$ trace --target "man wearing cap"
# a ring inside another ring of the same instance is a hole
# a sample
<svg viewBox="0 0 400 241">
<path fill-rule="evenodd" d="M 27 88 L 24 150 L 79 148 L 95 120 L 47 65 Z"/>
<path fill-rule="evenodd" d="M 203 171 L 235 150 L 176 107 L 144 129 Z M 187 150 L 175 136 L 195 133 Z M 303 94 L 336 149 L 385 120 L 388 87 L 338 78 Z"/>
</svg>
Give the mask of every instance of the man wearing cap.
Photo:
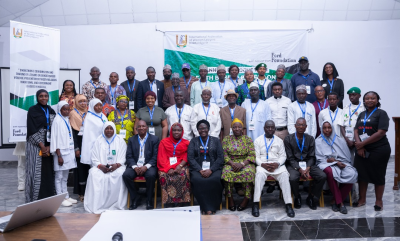
<svg viewBox="0 0 400 241">
<path fill-rule="evenodd" d="M 292 103 L 291 99 L 283 95 L 283 84 L 280 82 L 274 82 L 270 83 L 268 88 L 272 87 L 271 88 L 273 96 L 267 99 L 266 101 L 271 109 L 271 118 L 274 122 L 274 125 L 276 129 L 275 134 L 277 136 L 283 141 L 285 137 L 289 134 L 287 126 L 288 120 L 288 108 Z"/>
<path fill-rule="evenodd" d="M 267 102 L 260 99 L 259 96 L 260 89 L 258 84 L 253 81 L 250 85 L 250 89 L 249 91 L 250 95 L 250 99 L 246 99 L 241 105 L 246 111 L 246 122 L 247 134 L 253 141 L 264 133 L 263 128 L 264 124 L 267 120 L 271 120 L 271 110 Z"/>
<path fill-rule="evenodd" d="M 229 89 L 225 95 L 224 97 L 228 104 L 228 105 L 220 109 L 220 114 L 222 125 L 221 133 L 220 136 L 220 140 L 224 140 L 225 136 L 232 135 L 234 135 L 233 134 L 231 126 L 232 121 L 236 118 L 240 120 L 244 124 L 243 131 L 243 135 L 247 135 L 246 128 L 246 110 L 240 106 L 236 105 L 236 102 L 238 95 L 233 89 Z"/>
<path fill-rule="evenodd" d="M 342 136 L 341 131 L 341 127 L 343 124 L 343 113 L 342 109 L 338 107 L 339 99 L 338 95 L 336 92 L 332 92 L 328 94 L 328 99 L 329 107 L 321 111 L 318 118 L 319 125 L 317 128 L 319 127 L 322 132 L 322 126 L 321 126 L 325 121 L 329 121 L 330 122 L 335 133 L 337 135 L 341 137 Z"/>
<path fill-rule="evenodd" d="M 276 81 L 271 82 L 269 83 L 267 88 L 266 97 L 267 99 L 273 96 L 274 96 L 272 89 L 272 84 L 276 82 L 281 83 L 282 85 L 282 96 L 288 97 L 292 102 L 295 101 L 294 93 L 292 85 L 290 80 L 288 79 L 284 79 L 284 77 L 286 73 L 285 65 L 281 64 L 279 65 L 278 66 L 276 72 Z"/>
<path fill-rule="evenodd" d="M 244 99 L 250 99 L 249 88 L 250 90 L 250 84 L 253 83 L 254 79 L 254 75 L 252 70 L 249 69 L 245 71 L 245 81 L 242 85 L 238 86 L 236 90 L 238 94 L 237 104 L 240 105 L 246 100 Z M 261 85 L 260 85 L 258 85 L 260 90 L 259 99 L 263 100 L 264 98 L 265 100 L 264 89 Z"/>
<path fill-rule="evenodd" d="M 155 101 L 155 106 L 157 106 L 161 108 L 163 108 L 163 101 L 162 103 L 164 92 L 164 84 L 159 81 L 159 80 L 155 79 L 156 72 L 154 68 L 150 66 L 146 70 L 147 79 L 140 81 L 138 88 L 137 96 L 138 108 L 139 109 L 146 106 L 146 101 L 144 97 L 145 93 L 148 91 L 153 91 L 156 95 L 157 97 Z"/>
<path fill-rule="evenodd" d="M 190 105 L 193 107 L 202 101 L 201 95 L 202 91 L 205 86 L 210 86 L 211 82 L 210 84 L 207 80 L 208 68 L 206 65 L 202 64 L 199 68 L 200 81 L 197 81 L 193 83 L 189 92 L 190 96 Z"/>
<path fill-rule="evenodd" d="M 99 78 L 101 74 L 100 70 L 96 67 L 92 67 L 90 71 L 91 79 L 91 80 L 85 83 L 82 87 L 82 94 L 85 95 L 88 100 L 89 101 L 93 99 L 94 97 L 95 89 L 98 88 L 102 88 L 106 89 L 107 86 L 106 83 L 102 82 Z"/>
<path fill-rule="evenodd" d="M 316 115 L 316 116 L 317 131 L 316 138 L 321 134 L 321 132 L 319 124 L 319 115 L 322 110 L 329 107 L 329 103 L 325 97 L 325 91 L 323 87 L 321 86 L 316 86 L 314 90 L 315 95 L 317 100 L 316 101 L 312 103 L 314 107 Z"/>
<path fill-rule="evenodd" d="M 304 56 L 300 57 L 298 62 L 299 62 L 300 71 L 296 73 L 292 76 L 291 81 L 294 90 L 296 87 L 300 85 L 304 85 L 306 86 L 306 90 L 308 95 L 306 100 L 311 103 L 313 103 L 316 99 L 314 92 L 315 87 L 321 85 L 320 79 L 318 75 L 310 70 L 309 67 L 309 62 L 307 57 Z"/>
<path fill-rule="evenodd" d="M 137 106 L 136 96 L 138 88 L 139 82 L 139 81 L 135 79 L 135 74 L 136 76 L 135 69 L 135 68 L 131 66 L 127 66 L 129 67 L 126 67 L 126 74 L 127 80 L 121 83 L 121 85 L 125 90 L 130 101 L 129 102 L 129 109 L 134 111 L 136 113 L 138 109 Z"/>
<path fill-rule="evenodd" d="M 191 68 L 189 64 L 188 63 L 184 63 L 181 68 L 182 70 L 183 76 L 180 80 L 180 85 L 188 90 L 189 94 L 190 94 L 192 84 L 197 81 L 198 81 L 198 78 L 194 77 L 196 76 L 191 76 Z"/>
<path fill-rule="evenodd" d="M 216 103 L 218 107 L 222 108 L 228 105 L 228 103 L 224 97 L 229 89 L 235 89 L 235 86 L 229 81 L 225 81 L 226 73 L 226 67 L 222 64 L 217 67 L 217 69 L 218 81 L 211 83 L 212 93 L 212 103 Z"/>
<path fill-rule="evenodd" d="M 267 79 L 265 75 L 267 70 L 267 65 L 264 63 L 259 63 L 255 68 L 258 74 L 256 81 L 258 85 L 262 86 L 264 93 L 267 93 L 267 88 L 270 81 Z M 263 98 L 264 101 L 267 98 Z"/>
<path fill-rule="evenodd" d="M 116 72 L 112 72 L 109 77 L 110 85 L 109 84 L 106 88 L 106 103 L 107 103 L 115 107 L 116 109 L 116 99 L 121 95 L 126 95 L 126 91 L 125 90 L 122 86 L 117 84 L 119 79 L 119 75 Z"/>
<path fill-rule="evenodd" d="M 194 113 L 193 116 L 192 129 L 196 137 L 200 136 L 197 130 L 196 125 L 199 121 L 204 119 L 208 121 L 210 125 L 209 135 L 214 137 L 219 138 L 221 127 L 220 109 L 215 103 L 211 103 L 212 93 L 211 87 L 207 86 L 203 88 L 201 96 L 203 102 L 196 104 L 193 108 Z"/>
<path fill-rule="evenodd" d="M 160 81 L 164 84 L 164 88 L 165 90 L 169 87 L 172 86 L 171 79 L 172 72 L 171 67 L 169 64 L 166 64 L 163 68 L 163 73 L 164 79 Z"/>
<path fill-rule="evenodd" d="M 180 83 L 179 73 L 173 73 L 172 76 L 172 81 L 171 79 L 172 86 L 169 87 L 165 89 L 164 95 L 163 98 L 163 105 L 164 109 L 168 109 L 167 108 L 174 105 L 175 103 L 175 99 L 174 101 L 175 96 L 175 92 L 178 90 L 181 90 L 184 97 L 184 102 L 186 105 L 190 105 L 190 99 L 189 94 L 186 88 L 182 87 L 179 83 Z"/>
<path fill-rule="evenodd" d="M 301 117 L 305 119 L 307 123 L 307 127 L 305 133 L 315 138 L 317 130 L 315 112 L 315 110 L 313 106 L 310 102 L 306 101 L 307 95 L 307 87 L 304 85 L 300 85 L 296 87 L 296 96 L 297 100 L 291 104 L 288 108 L 288 131 L 290 135 L 296 132 L 295 124 L 297 119 Z"/>
</svg>

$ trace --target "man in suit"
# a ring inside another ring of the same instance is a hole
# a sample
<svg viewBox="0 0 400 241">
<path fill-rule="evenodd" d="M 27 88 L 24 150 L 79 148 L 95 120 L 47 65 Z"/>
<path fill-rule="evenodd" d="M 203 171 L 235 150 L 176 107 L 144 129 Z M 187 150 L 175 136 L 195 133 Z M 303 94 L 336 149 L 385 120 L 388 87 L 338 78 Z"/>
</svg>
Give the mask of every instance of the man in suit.
<svg viewBox="0 0 400 241">
<path fill-rule="evenodd" d="M 229 89 L 224 97 L 227 101 L 228 105 L 220 109 L 220 115 L 222 127 L 220 134 L 220 140 L 222 141 L 224 137 L 229 135 L 233 135 L 231 125 L 233 119 L 237 118 L 242 121 L 244 125 L 243 130 L 243 135 L 247 135 L 246 128 L 246 110 L 240 106 L 236 105 L 236 100 L 237 102 L 238 95 L 233 89 Z"/>
<path fill-rule="evenodd" d="M 155 187 L 155 183 L 157 176 L 157 158 L 159 141 L 158 137 L 147 133 L 148 126 L 145 121 L 139 119 L 137 129 L 138 135 L 129 138 L 127 147 L 126 158 L 126 163 L 127 167 L 123 175 L 124 182 L 130 194 L 131 204 L 128 210 L 133 210 L 137 208 L 139 204 L 139 198 L 138 191 L 133 180 L 137 177 L 144 176 L 146 180 L 146 193 L 147 197 L 146 204 L 146 210 L 153 209 L 152 200 L 153 191 Z"/>
<path fill-rule="evenodd" d="M 155 79 L 156 72 L 154 68 L 150 66 L 146 69 L 146 74 L 148 78 L 140 82 L 138 87 L 137 98 L 138 109 L 139 109 L 146 106 L 146 102 L 144 98 L 145 93 L 148 91 L 153 91 L 156 95 L 157 96 L 156 100 L 155 105 L 161 108 L 163 108 L 163 104 L 164 88 L 164 84 L 160 81 Z"/>
</svg>

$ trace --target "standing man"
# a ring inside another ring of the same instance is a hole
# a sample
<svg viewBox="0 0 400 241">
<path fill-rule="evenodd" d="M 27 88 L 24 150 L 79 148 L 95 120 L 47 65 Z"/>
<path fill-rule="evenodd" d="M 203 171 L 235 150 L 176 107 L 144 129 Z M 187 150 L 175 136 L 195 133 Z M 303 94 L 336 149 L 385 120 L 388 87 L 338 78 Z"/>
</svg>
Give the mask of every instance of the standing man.
<svg viewBox="0 0 400 241">
<path fill-rule="evenodd" d="M 168 126 L 168 130 L 170 130 L 172 125 L 175 123 L 180 123 L 183 127 L 184 132 L 183 134 L 183 138 L 190 141 L 193 137 L 192 125 L 195 125 L 194 120 L 194 113 L 193 108 L 189 105 L 184 103 L 184 94 L 182 90 L 176 90 L 174 94 L 174 100 L 175 104 L 167 108 L 168 109 L 164 112 L 167 116 Z M 178 80 L 179 82 L 179 77 Z"/>
<path fill-rule="evenodd" d="M 246 124 L 247 134 L 253 141 L 263 134 L 263 126 L 266 121 L 271 119 L 271 110 L 268 103 L 264 101 L 259 98 L 259 91 L 260 93 L 259 85 L 253 82 L 250 85 L 250 99 L 246 99 L 241 106 L 246 110 Z"/>
<path fill-rule="evenodd" d="M 226 76 L 226 67 L 222 64 L 217 67 L 217 69 L 218 81 L 216 82 L 211 83 L 212 93 L 212 102 L 217 104 L 217 106 L 221 108 L 227 106 L 228 104 L 224 97 L 229 89 L 235 89 L 235 87 L 232 83 L 225 80 Z"/>
<path fill-rule="evenodd" d="M 99 99 L 102 103 L 103 104 L 102 113 L 107 117 L 111 112 L 115 110 L 115 108 L 111 105 L 107 103 L 106 102 L 105 100 L 106 96 L 106 92 L 104 88 L 98 87 L 100 88 L 96 88 L 95 91 L 94 98 L 95 98 Z"/>
<path fill-rule="evenodd" d="M 336 135 L 341 136 L 342 136 L 341 132 L 341 128 L 343 124 L 343 114 L 342 110 L 338 106 L 339 100 L 338 95 L 336 92 L 332 92 L 328 94 L 328 96 L 329 108 L 327 108 L 321 111 L 319 115 L 318 120 L 321 125 L 326 121 L 330 121 L 331 124 L 334 131 Z M 317 127 L 322 130 L 321 126 Z"/>
<path fill-rule="evenodd" d="M 282 85 L 282 95 L 289 98 L 292 102 L 295 101 L 294 93 L 292 85 L 290 80 L 288 79 L 284 79 L 284 77 L 286 73 L 285 65 L 281 64 L 279 65 L 278 66 L 276 72 L 276 81 L 272 82 L 269 83 L 267 88 L 266 97 L 267 99 L 273 96 L 272 89 L 272 84 L 276 82 L 281 83 Z"/>
<path fill-rule="evenodd" d="M 307 128 L 305 131 L 309 136 L 315 137 L 317 130 L 315 112 L 313 105 L 306 100 L 307 96 L 307 89 L 305 85 L 300 85 L 296 87 L 296 95 L 297 101 L 293 102 L 288 109 L 288 130 L 289 134 L 293 134 L 296 130 L 295 125 L 297 119 L 301 117 L 305 119 L 308 124 Z"/>
<path fill-rule="evenodd" d="M 157 106 L 161 108 L 163 108 L 163 101 L 162 103 L 164 92 L 164 84 L 160 82 L 161 81 L 155 79 L 156 72 L 154 68 L 150 66 L 146 70 L 147 79 L 144 80 L 139 83 L 137 96 L 138 108 L 139 109 L 146 106 L 146 101 L 144 97 L 145 93 L 148 91 L 153 91 L 156 95 L 155 106 Z"/>
<path fill-rule="evenodd" d="M 92 67 L 90 73 L 91 76 L 91 80 L 85 83 L 82 87 L 82 94 L 85 95 L 88 101 L 92 100 L 94 97 L 94 95 L 95 89 L 100 87 L 106 89 L 107 85 L 103 82 L 101 82 L 99 78 L 101 74 L 100 70 L 96 67 Z"/>
<path fill-rule="evenodd" d="M 292 207 L 292 203 L 291 190 L 289 180 L 289 174 L 285 166 L 286 159 L 286 155 L 284 143 L 278 136 L 274 135 L 275 129 L 275 123 L 271 120 L 265 121 L 264 130 L 265 134 L 257 138 L 254 142 L 256 157 L 256 173 L 254 191 L 254 195 L 252 211 L 252 216 L 259 217 L 259 204 L 262 190 L 269 175 L 279 182 L 282 192 L 284 201 L 285 201 L 286 212 L 289 217 L 294 217 L 295 213 Z"/>
<path fill-rule="evenodd" d="M 286 166 L 290 175 L 289 179 L 294 198 L 294 207 L 297 209 L 301 208 L 301 197 L 299 191 L 299 181 L 300 177 L 306 180 L 311 176 L 313 179 L 313 189 L 306 199 L 307 204 L 312 210 L 316 210 L 317 206 L 316 205 L 321 194 L 326 178 L 326 174 L 316 165 L 315 148 L 315 141 L 313 137 L 305 133 L 307 126 L 306 120 L 302 117 L 297 119 L 295 126 L 296 131 L 285 138 L 284 143 L 287 157 Z"/>
<path fill-rule="evenodd" d="M 193 112 L 194 112 L 193 116 L 192 129 L 196 137 L 200 136 L 196 127 L 197 122 L 201 120 L 207 120 L 210 124 L 209 135 L 214 137 L 219 138 L 221 127 L 220 108 L 215 104 L 210 102 L 212 96 L 212 92 L 211 87 L 207 86 L 203 88 L 201 96 L 202 100 L 202 103 L 196 104 L 193 108 Z"/>
<path fill-rule="evenodd" d="M 208 68 L 206 65 L 202 64 L 199 68 L 200 81 L 197 81 L 193 83 L 190 90 L 188 89 L 190 96 L 190 105 L 193 107 L 202 101 L 201 95 L 203 88 L 209 84 L 207 80 Z"/>
<path fill-rule="evenodd" d="M 316 120 L 317 130 L 316 139 L 321 133 L 321 132 L 319 124 L 319 116 L 320 112 L 329 106 L 329 104 L 327 100 L 325 98 L 325 91 L 323 87 L 321 86 L 316 86 L 314 90 L 315 94 L 317 100 L 316 101 L 312 103 L 314 107 L 316 115 Z"/>
<path fill-rule="evenodd" d="M 232 121 L 236 118 L 238 119 L 244 124 L 243 129 L 243 135 L 247 135 L 246 128 L 246 110 L 240 106 L 236 105 L 236 102 L 238 95 L 233 89 L 229 89 L 224 97 L 228 103 L 228 105 L 220 109 L 220 115 L 222 126 L 221 132 L 220 135 L 220 139 L 221 141 L 226 137 L 224 136 L 233 135 L 232 129 L 231 126 Z"/>
<path fill-rule="evenodd" d="M 164 85 L 164 89 L 166 89 L 171 86 L 172 86 L 171 79 L 172 73 L 171 66 L 168 64 L 166 64 L 163 68 L 163 73 L 164 79 L 161 81 Z"/>
<path fill-rule="evenodd" d="M 297 89 L 295 88 L 300 85 L 304 85 L 306 86 L 306 90 L 308 95 L 306 100 L 311 103 L 312 103 L 316 100 L 314 92 L 315 87 L 321 85 L 320 79 L 318 75 L 309 69 L 309 65 L 308 58 L 304 56 L 303 56 L 298 59 L 300 60 L 299 61 L 300 71 L 293 75 L 291 79 L 291 82 L 293 86 L 293 89 Z"/>
<path fill-rule="evenodd" d="M 190 105 L 190 99 L 189 94 L 186 88 L 180 86 L 179 81 L 180 83 L 179 75 L 178 73 L 174 73 L 173 75 L 172 73 L 172 78 L 171 83 L 173 84 L 169 87 L 165 89 L 165 92 L 163 98 L 163 105 L 164 109 L 168 109 L 167 108 L 174 105 L 175 104 L 174 95 L 175 97 L 175 92 L 178 90 L 182 91 L 182 92 L 184 96 L 184 102 L 186 105 Z"/>
<path fill-rule="evenodd" d="M 264 63 L 259 63 L 255 68 L 258 74 L 256 81 L 258 85 L 262 86 L 262 91 L 263 89 L 264 93 L 267 93 L 267 88 L 270 81 L 268 81 L 265 75 L 267 70 L 267 65 Z M 267 99 L 264 96 L 263 100 Z"/>
<path fill-rule="evenodd" d="M 137 106 L 136 96 L 137 92 L 139 83 L 139 81 L 135 79 L 135 74 L 136 76 L 135 69 L 135 68 L 131 66 L 127 66 L 129 67 L 126 67 L 126 74 L 127 80 L 121 83 L 121 86 L 124 87 L 125 90 L 129 99 L 129 110 L 134 110 L 134 111 L 136 114 L 138 109 Z"/>
<path fill-rule="evenodd" d="M 191 87 L 194 82 L 198 81 L 198 78 L 194 77 L 196 76 L 191 76 L 191 69 L 189 64 L 187 63 L 186 63 L 182 65 L 182 70 L 183 76 L 180 80 L 180 84 L 181 86 L 186 88 L 189 92 L 190 94 Z"/>
<path fill-rule="evenodd" d="M 109 77 L 110 84 L 106 89 L 106 102 L 116 108 L 116 100 L 118 96 L 122 95 L 126 95 L 126 91 L 125 90 L 121 85 L 117 85 L 119 79 L 119 75 L 115 72 L 112 72 Z"/>
<path fill-rule="evenodd" d="M 289 134 L 287 126 L 288 120 L 288 107 L 292 104 L 291 99 L 283 95 L 283 84 L 280 82 L 274 82 L 270 84 L 273 96 L 267 99 L 266 101 L 271 109 L 271 118 L 274 123 L 275 131 L 274 130 L 275 135 L 279 137 L 283 141 L 285 137 Z"/>
</svg>

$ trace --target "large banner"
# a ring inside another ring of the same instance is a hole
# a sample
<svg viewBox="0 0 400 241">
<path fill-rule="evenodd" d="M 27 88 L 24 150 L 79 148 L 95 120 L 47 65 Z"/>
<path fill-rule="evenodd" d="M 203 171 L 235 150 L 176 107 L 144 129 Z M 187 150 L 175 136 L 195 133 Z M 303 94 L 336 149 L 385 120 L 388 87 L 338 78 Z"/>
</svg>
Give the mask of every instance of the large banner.
<svg viewBox="0 0 400 241">
<path fill-rule="evenodd" d="M 268 79 L 273 80 L 277 77 L 275 76 L 276 68 L 279 64 L 285 64 L 287 72 L 284 78 L 289 78 L 298 71 L 298 60 L 300 56 L 307 55 L 307 30 L 276 30 L 254 31 L 249 31 L 199 31 L 177 32 L 166 32 L 164 40 L 165 56 L 165 64 L 170 64 L 172 68 L 173 72 L 181 73 L 181 65 L 184 63 L 189 63 L 191 67 L 191 71 L 192 75 L 199 76 L 199 66 L 203 64 L 207 65 L 209 73 L 208 80 L 212 82 L 217 80 L 217 65 L 224 64 L 227 68 L 233 64 L 239 66 L 240 72 L 238 77 L 244 79 L 244 73 L 247 69 L 251 69 L 257 76 L 257 72 L 253 68 L 260 63 L 267 63 L 267 71 L 266 75 Z"/>
<path fill-rule="evenodd" d="M 18 22 L 10 21 L 10 117 L 10 142 L 16 142 L 25 141 L 27 131 L 26 122 L 27 112 L 29 108 L 37 103 L 36 96 L 37 89 L 46 89 L 49 93 L 49 105 L 57 105 L 59 96 L 58 85 L 60 58 L 60 30 L 54 29 L 28 24 Z"/>
</svg>

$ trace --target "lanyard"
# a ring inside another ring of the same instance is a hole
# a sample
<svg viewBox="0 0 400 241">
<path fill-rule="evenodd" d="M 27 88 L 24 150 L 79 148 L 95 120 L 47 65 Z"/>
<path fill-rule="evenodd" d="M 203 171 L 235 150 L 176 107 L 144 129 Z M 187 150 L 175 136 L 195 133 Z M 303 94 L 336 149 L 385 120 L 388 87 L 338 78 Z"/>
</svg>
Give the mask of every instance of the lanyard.
<svg viewBox="0 0 400 241">
<path fill-rule="evenodd" d="M 332 92 L 334 81 L 334 79 L 332 79 L 332 83 L 329 79 L 330 78 L 327 79 L 330 86 L 330 94 Z"/>
<path fill-rule="evenodd" d="M 190 84 L 192 77 L 191 75 L 188 82 L 186 82 L 186 79 L 184 75 L 183 77 L 185 83 L 186 89 L 188 89 L 188 85 Z"/>
<path fill-rule="evenodd" d="M 172 88 L 172 89 L 175 94 L 175 89 L 173 85 Z M 180 84 L 179 86 L 179 91 L 180 89 Z"/>
<path fill-rule="evenodd" d="M 174 158 L 175 156 L 176 149 L 179 144 L 182 140 L 181 138 L 178 143 L 176 145 L 171 141 L 174 148 L 173 154 Z"/>
<path fill-rule="evenodd" d="M 332 153 L 334 152 L 333 145 L 336 138 L 336 134 L 334 137 L 331 144 L 330 144 L 326 138 L 325 138 L 323 134 L 321 134 L 322 137 L 327 144 L 331 147 Z"/>
<path fill-rule="evenodd" d="M 148 136 L 148 133 L 146 133 L 146 136 L 143 142 L 143 144 L 141 143 L 139 135 L 138 136 L 138 141 L 140 145 L 140 156 L 143 157 L 143 149 L 147 140 Z"/>
<path fill-rule="evenodd" d="M 203 86 L 201 85 L 201 81 L 199 81 L 201 89 L 203 89 Z M 204 83 L 206 83 L 204 87 L 208 86 L 207 85 L 207 81 L 208 83 L 207 79 L 206 82 Z"/>
<path fill-rule="evenodd" d="M 235 114 L 236 105 L 234 109 L 233 110 L 233 112 L 231 108 L 229 108 L 230 110 L 231 117 L 231 121 L 233 121 L 234 117 L 234 112 Z"/>
<path fill-rule="evenodd" d="M 124 122 L 124 118 L 126 114 L 127 110 L 125 109 L 123 117 L 122 114 L 118 108 L 117 109 L 120 115 L 121 119 L 121 126 L 122 130 L 124 127 L 124 123 L 122 122 Z"/>
<path fill-rule="evenodd" d="M 184 104 L 183 103 L 182 109 L 179 115 L 176 104 L 175 106 L 177 115 L 179 119 L 179 124 L 180 122 L 181 116 L 183 112 L 184 108 Z"/>
<path fill-rule="evenodd" d="M 377 109 L 377 107 L 375 107 L 375 109 L 370 113 L 368 117 L 367 116 L 367 109 L 366 111 L 363 122 L 364 123 L 363 134 L 365 133 L 365 126 L 367 121 L 371 116 Z"/>
<path fill-rule="evenodd" d="M 308 78 L 310 74 L 307 74 L 307 76 L 305 76 L 301 74 L 300 74 L 302 77 L 303 78 L 306 80 L 306 84 L 308 79 Z"/>
<path fill-rule="evenodd" d="M 80 115 L 81 117 L 82 119 L 82 127 L 84 122 L 84 115 L 85 117 L 86 113 L 84 113 L 81 115 L 80 114 L 78 110 L 75 108 L 73 109 L 78 113 L 79 117 Z"/>
<path fill-rule="evenodd" d="M 151 112 L 149 108 L 150 107 L 147 107 L 149 111 L 150 118 L 151 122 L 151 126 L 153 126 L 153 116 L 155 108 L 153 106 L 153 110 Z"/>
<path fill-rule="evenodd" d="M 304 111 L 300 104 L 301 103 L 297 102 L 299 106 L 299 108 L 300 108 L 302 113 L 302 117 L 305 118 L 306 109 L 307 107 L 306 106 L 306 102 L 304 103 L 305 107 Z"/>
<path fill-rule="evenodd" d="M 221 83 L 218 81 L 219 86 L 220 90 L 220 99 L 222 99 L 222 95 L 225 85 L 225 79 L 224 82 L 222 89 L 221 87 Z"/>
<path fill-rule="evenodd" d="M 235 86 L 235 88 L 236 88 L 238 84 L 238 79 L 240 78 L 236 78 L 236 84 L 233 80 L 231 76 L 230 79 Z"/>
<path fill-rule="evenodd" d="M 263 85 L 262 85 L 264 89 L 265 84 L 267 81 L 266 77 L 264 80 L 264 81 Z M 257 77 L 257 82 L 259 86 L 260 84 L 259 83 L 259 79 Z"/>
<path fill-rule="evenodd" d="M 116 136 L 115 134 L 114 136 L 111 141 L 111 142 L 108 141 L 104 135 L 104 133 L 102 134 L 108 145 L 108 150 L 109 150 L 108 154 L 110 154 L 110 146 L 113 142 Z"/>
<path fill-rule="evenodd" d="M 252 104 L 253 103 L 249 103 L 251 104 L 251 108 L 252 112 L 251 121 L 253 120 L 253 115 L 256 108 L 257 107 L 260 100 L 259 99 L 255 106 L 253 109 Z"/>
<path fill-rule="evenodd" d="M 47 125 L 47 129 L 48 131 L 50 126 L 49 119 L 49 112 L 48 108 L 46 108 L 46 112 L 43 107 L 41 107 L 45 114 L 46 118 Z"/>
<path fill-rule="evenodd" d="M 351 113 L 351 103 L 349 106 L 349 125 L 351 128 L 351 120 L 352 116 L 356 113 L 359 108 L 361 104 L 360 102 L 359 104 L 356 109 L 355 109 L 353 113 Z"/>
<path fill-rule="evenodd" d="M 90 111 L 88 111 L 88 112 L 97 117 L 103 122 L 102 115 L 102 113 L 100 116 Z"/>
<path fill-rule="evenodd" d="M 155 79 L 152 84 L 149 79 L 149 83 L 151 91 L 153 91 L 152 87 L 155 82 Z"/>
<path fill-rule="evenodd" d="M 317 102 L 318 106 L 320 111 L 324 110 L 326 107 L 325 108 L 326 102 L 326 98 L 324 102 L 324 103 L 322 107 L 322 109 L 320 104 L 318 100 Z"/>
<path fill-rule="evenodd" d="M 135 85 L 136 79 L 134 79 L 133 86 L 133 91 L 131 88 L 129 82 L 129 80 L 127 80 L 127 84 L 129 89 L 129 91 L 131 94 L 134 90 L 135 92 Z"/>
<path fill-rule="evenodd" d="M 58 113 L 59 115 L 64 121 L 68 129 L 70 140 L 71 138 L 71 133 L 69 125 L 66 120 L 62 117 L 60 113 Z"/>
<path fill-rule="evenodd" d="M 295 132 L 295 136 L 298 147 L 301 153 L 301 159 L 300 157 L 301 161 L 303 158 L 302 154 L 304 147 L 305 140 L 305 136 L 303 136 L 302 146 L 300 147 L 299 141 L 297 137 L 297 132 Z"/>
<path fill-rule="evenodd" d="M 201 138 L 200 136 L 199 138 L 200 140 L 204 150 L 204 162 L 206 159 L 206 154 L 207 150 L 206 152 L 207 148 L 209 139 L 209 135 L 207 139 L 205 146 Z"/>
<path fill-rule="evenodd" d="M 274 140 L 274 136 L 273 135 L 272 140 L 268 146 L 267 145 L 266 138 L 264 134 L 264 139 L 266 150 L 266 156 L 268 161 L 269 157 L 269 150 Z"/>
<path fill-rule="evenodd" d="M 208 113 L 210 109 L 210 102 L 206 113 L 203 101 L 202 104 L 203 110 L 206 116 L 206 121 L 208 117 Z"/>
<path fill-rule="evenodd" d="M 337 110 L 336 110 L 334 118 L 332 119 L 331 111 L 329 109 L 329 113 L 332 123 L 333 124 L 336 118 L 338 112 L 338 108 L 337 106 Z"/>
<path fill-rule="evenodd" d="M 97 88 L 92 81 L 91 79 L 90 82 L 95 89 L 97 89 Z M 99 86 L 101 83 L 101 81 L 99 81 Z"/>
<path fill-rule="evenodd" d="M 111 102 L 113 105 L 115 98 L 114 100 L 115 93 L 117 89 L 118 86 L 115 87 L 114 92 L 113 94 L 111 84 L 110 86 L 110 90 L 111 98 Z"/>
<path fill-rule="evenodd" d="M 247 97 L 245 98 L 250 98 L 249 94 L 249 90 L 247 82 L 244 84 L 245 91 L 247 92 Z"/>
</svg>

